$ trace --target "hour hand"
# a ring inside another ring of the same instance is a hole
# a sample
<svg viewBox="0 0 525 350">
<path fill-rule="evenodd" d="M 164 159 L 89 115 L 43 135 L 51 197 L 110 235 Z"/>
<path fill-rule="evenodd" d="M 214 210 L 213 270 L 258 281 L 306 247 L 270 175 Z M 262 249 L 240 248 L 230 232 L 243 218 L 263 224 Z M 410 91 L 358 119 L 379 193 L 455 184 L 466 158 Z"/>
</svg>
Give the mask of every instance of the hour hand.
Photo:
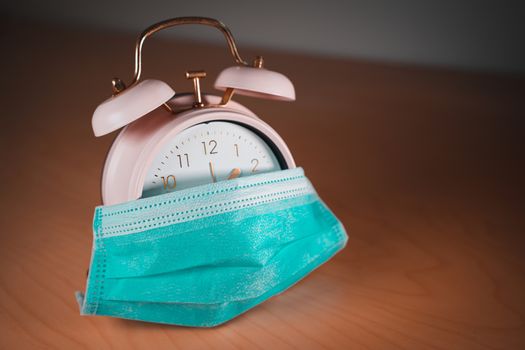
<svg viewBox="0 0 525 350">
<path fill-rule="evenodd" d="M 240 176 L 241 174 L 241 170 L 238 168 L 233 168 L 228 177 L 228 180 L 234 179 Z"/>
<path fill-rule="evenodd" d="M 213 183 L 217 182 L 217 181 L 214 171 L 213 166 L 211 160 L 209 163 L 209 167 L 210 173 L 212 180 Z"/>
</svg>

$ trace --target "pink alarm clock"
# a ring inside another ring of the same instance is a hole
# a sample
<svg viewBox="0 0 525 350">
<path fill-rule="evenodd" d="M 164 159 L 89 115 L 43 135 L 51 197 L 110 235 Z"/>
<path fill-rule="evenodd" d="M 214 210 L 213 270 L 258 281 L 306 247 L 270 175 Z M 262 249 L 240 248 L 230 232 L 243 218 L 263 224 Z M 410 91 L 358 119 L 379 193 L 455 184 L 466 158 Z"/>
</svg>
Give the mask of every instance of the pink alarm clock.
<svg viewBox="0 0 525 350">
<path fill-rule="evenodd" d="M 295 100 L 294 86 L 286 76 L 263 68 L 263 57 L 257 57 L 251 66 L 239 56 L 232 34 L 225 25 L 214 19 L 198 17 L 181 17 L 160 22 L 145 30 L 137 40 L 135 51 L 135 71 L 133 81 L 127 86 L 118 78 L 113 80 L 114 95 L 97 107 L 92 118 L 92 125 L 95 136 L 103 136 L 123 127 L 107 155 L 102 178 L 102 198 L 105 205 L 116 204 L 140 198 L 153 196 L 209 183 L 283 169 L 295 168 L 295 162 L 284 140 L 266 123 L 250 110 L 231 99 L 234 93 L 262 98 L 287 101 Z M 194 92 L 177 94 L 172 88 L 160 80 L 140 80 L 142 47 L 146 38 L 161 30 L 181 24 L 200 24 L 215 27 L 225 35 L 231 53 L 237 64 L 222 71 L 215 81 L 215 88 L 224 92 L 222 96 L 201 93 L 200 80 L 207 75 L 204 71 L 186 71 L 186 78 L 193 80 Z"/>
</svg>

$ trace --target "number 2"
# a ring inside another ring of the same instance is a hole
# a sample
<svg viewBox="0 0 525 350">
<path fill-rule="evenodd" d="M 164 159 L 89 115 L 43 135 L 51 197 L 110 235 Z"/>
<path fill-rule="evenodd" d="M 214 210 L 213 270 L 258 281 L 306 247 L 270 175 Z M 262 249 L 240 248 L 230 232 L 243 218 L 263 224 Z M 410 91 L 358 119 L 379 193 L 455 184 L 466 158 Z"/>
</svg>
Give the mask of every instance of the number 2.
<svg viewBox="0 0 525 350">
<path fill-rule="evenodd" d="M 254 158 L 254 159 L 251 160 L 251 162 L 253 166 L 252 170 L 251 171 L 251 172 L 255 172 L 257 167 L 259 163 L 259 160 Z"/>
</svg>

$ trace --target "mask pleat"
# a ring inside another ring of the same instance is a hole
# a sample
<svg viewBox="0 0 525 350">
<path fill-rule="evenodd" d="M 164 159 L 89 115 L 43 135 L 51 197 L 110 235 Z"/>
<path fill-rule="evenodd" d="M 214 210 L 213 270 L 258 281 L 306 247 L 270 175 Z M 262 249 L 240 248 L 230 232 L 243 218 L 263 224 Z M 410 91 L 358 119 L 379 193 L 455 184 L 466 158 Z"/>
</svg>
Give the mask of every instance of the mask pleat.
<svg viewBox="0 0 525 350">
<path fill-rule="evenodd" d="M 107 278 L 143 277 L 174 272 L 202 266 L 237 266 L 260 267 L 284 245 L 316 232 L 313 226 L 304 230 L 290 229 L 308 217 L 317 215 L 311 211 L 320 210 L 316 207 L 303 203 L 311 203 L 315 198 L 310 195 L 285 201 L 279 205 L 271 204 L 263 205 L 243 211 L 242 216 L 237 212 L 228 213 L 124 236 L 105 238 L 104 243 L 108 268 L 106 274 Z M 292 213 L 289 208 L 294 208 Z"/>
<path fill-rule="evenodd" d="M 226 255 L 238 255 L 238 258 L 169 272 L 153 275 L 128 278 L 107 279 L 104 298 L 114 300 L 145 301 L 152 302 L 163 301 L 189 303 L 216 303 L 220 301 L 230 301 L 254 298 L 264 293 L 265 289 L 278 284 L 283 277 L 295 273 L 316 258 L 316 253 L 320 248 L 327 249 L 341 239 L 333 230 L 334 223 L 318 220 L 319 215 L 323 215 L 321 204 L 316 203 L 305 206 L 286 210 L 280 213 L 281 220 L 292 217 L 300 220 L 293 222 L 295 235 L 270 248 L 260 249 L 248 247 L 249 252 L 242 257 L 242 251 L 233 245 L 237 240 L 224 237 L 226 245 L 215 244 L 219 248 L 234 250 Z M 276 237 L 286 223 L 280 220 L 280 225 L 276 223 L 269 227 L 265 226 L 268 231 L 261 232 L 268 241 L 281 240 Z M 256 217 L 250 219 L 258 223 L 265 218 Z M 271 245 L 267 241 L 261 245 Z M 272 213 L 273 218 L 278 214 Z M 197 255 L 204 253 L 193 252 Z"/>
</svg>

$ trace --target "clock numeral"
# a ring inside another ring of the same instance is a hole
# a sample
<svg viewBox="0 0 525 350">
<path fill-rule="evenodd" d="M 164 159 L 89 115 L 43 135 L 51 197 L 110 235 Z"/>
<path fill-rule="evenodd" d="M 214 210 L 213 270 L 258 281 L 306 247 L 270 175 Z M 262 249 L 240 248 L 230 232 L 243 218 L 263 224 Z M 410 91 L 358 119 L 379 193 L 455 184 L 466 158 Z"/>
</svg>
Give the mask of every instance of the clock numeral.
<svg viewBox="0 0 525 350">
<path fill-rule="evenodd" d="M 203 145 L 204 150 L 204 154 L 207 155 L 208 153 L 208 148 L 209 146 L 210 150 L 209 154 L 215 154 L 219 153 L 215 150 L 217 146 L 217 141 L 213 140 L 211 140 L 208 142 L 208 146 L 207 148 L 206 142 L 201 142 Z"/>
<path fill-rule="evenodd" d="M 215 154 L 219 152 L 215 151 L 215 149 L 217 146 L 217 142 L 214 140 L 210 140 L 209 144 L 211 145 L 213 142 L 213 147 L 210 152 L 210 154 Z"/>
<path fill-rule="evenodd" d="M 168 175 L 167 177 L 163 176 L 161 178 L 163 182 L 164 187 L 165 191 L 167 189 L 175 189 L 176 185 L 176 180 L 174 175 Z"/>
<path fill-rule="evenodd" d="M 259 163 L 259 160 L 254 158 L 254 159 L 251 160 L 251 165 L 252 163 L 253 167 L 251 170 L 251 172 L 256 172 L 256 169 Z"/>
<path fill-rule="evenodd" d="M 179 162 L 180 169 L 181 168 L 183 168 L 183 155 L 185 158 L 185 163 L 187 167 L 190 167 L 189 159 L 189 155 L 186 153 L 182 155 L 177 155 Z"/>
<path fill-rule="evenodd" d="M 239 157 L 239 148 L 238 144 L 234 144 L 235 150 L 236 152 L 236 156 Z"/>
</svg>

